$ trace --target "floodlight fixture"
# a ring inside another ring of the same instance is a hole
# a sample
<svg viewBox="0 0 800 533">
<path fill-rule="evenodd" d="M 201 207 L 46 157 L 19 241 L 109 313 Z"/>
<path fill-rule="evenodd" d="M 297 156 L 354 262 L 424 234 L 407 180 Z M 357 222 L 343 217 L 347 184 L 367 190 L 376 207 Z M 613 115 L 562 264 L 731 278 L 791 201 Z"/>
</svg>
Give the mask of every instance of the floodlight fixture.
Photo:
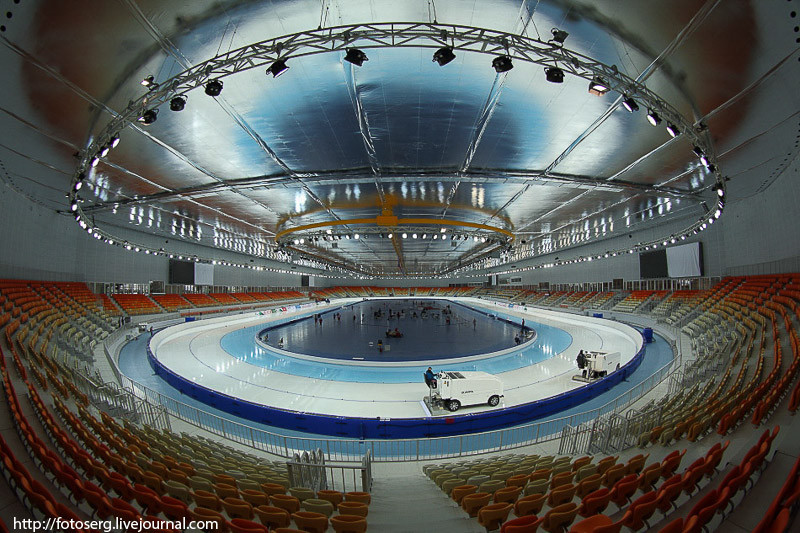
<svg viewBox="0 0 800 533">
<path fill-rule="evenodd" d="M 553 36 L 551 41 L 559 44 L 563 44 L 570 33 L 563 30 L 556 28 L 551 28 L 551 32 Z"/>
<path fill-rule="evenodd" d="M 630 113 L 638 111 L 639 107 L 635 100 L 626 96 L 622 102 L 623 107 Z"/>
<path fill-rule="evenodd" d="M 669 122 L 666 128 L 666 129 L 669 135 L 673 138 L 679 136 L 681 132 L 677 126 Z"/>
<path fill-rule="evenodd" d="M 564 71 L 557 67 L 553 66 L 545 69 L 546 79 L 548 82 L 555 83 L 563 83 L 564 79 Z"/>
<path fill-rule="evenodd" d="M 368 57 L 362 50 L 355 48 L 348 48 L 345 55 L 344 60 L 357 66 L 362 66 L 364 61 L 368 61 Z"/>
<path fill-rule="evenodd" d="M 154 76 L 150 75 L 146 77 L 140 82 L 142 86 L 146 87 L 149 91 L 153 91 L 157 89 L 160 85 L 154 81 Z"/>
<path fill-rule="evenodd" d="M 432 61 L 437 62 L 439 66 L 443 66 L 447 64 L 452 61 L 456 57 L 451 47 L 444 47 L 437 50 L 433 55 Z"/>
<path fill-rule="evenodd" d="M 270 65 L 267 69 L 266 73 L 271 75 L 276 78 L 285 72 L 289 68 L 284 60 L 278 59 Z"/>
<path fill-rule="evenodd" d="M 650 124 L 655 127 L 659 125 L 662 121 L 661 117 L 657 114 L 654 110 L 650 109 L 647 114 L 647 119 Z"/>
<path fill-rule="evenodd" d="M 153 124 L 157 119 L 158 109 L 149 109 L 142 114 L 137 120 L 145 126 Z"/>
<path fill-rule="evenodd" d="M 216 97 L 220 95 L 222 91 L 223 87 L 223 83 L 218 79 L 212 79 L 206 83 L 205 88 L 205 94 L 212 97 Z M 170 105 L 172 106 L 172 102 Z"/>
<path fill-rule="evenodd" d="M 173 97 L 170 101 L 169 107 L 171 111 L 176 112 L 182 111 L 185 107 L 186 101 L 186 97 L 181 95 Z"/>
<path fill-rule="evenodd" d="M 506 55 L 496 56 L 492 61 L 492 66 L 497 73 L 501 73 L 505 72 L 510 71 L 513 67 L 512 61 L 510 57 Z"/>
<path fill-rule="evenodd" d="M 589 84 L 589 93 L 594 95 L 601 96 L 607 93 L 610 89 L 609 85 L 603 78 L 599 77 L 594 77 Z"/>
</svg>

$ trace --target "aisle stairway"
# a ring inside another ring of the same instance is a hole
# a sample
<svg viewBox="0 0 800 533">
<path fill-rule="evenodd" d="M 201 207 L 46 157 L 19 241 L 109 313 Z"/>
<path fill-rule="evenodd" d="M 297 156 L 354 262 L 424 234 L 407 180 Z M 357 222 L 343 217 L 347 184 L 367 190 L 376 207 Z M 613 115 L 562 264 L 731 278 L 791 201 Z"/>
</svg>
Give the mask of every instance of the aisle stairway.
<svg viewBox="0 0 800 533">
<path fill-rule="evenodd" d="M 368 521 L 370 531 L 385 533 L 433 532 L 442 533 L 482 533 L 486 531 L 476 520 L 471 518 L 420 472 L 415 474 L 386 476 L 381 473 L 381 465 L 376 465 Z M 398 465 L 387 465 L 387 469 Z"/>
</svg>

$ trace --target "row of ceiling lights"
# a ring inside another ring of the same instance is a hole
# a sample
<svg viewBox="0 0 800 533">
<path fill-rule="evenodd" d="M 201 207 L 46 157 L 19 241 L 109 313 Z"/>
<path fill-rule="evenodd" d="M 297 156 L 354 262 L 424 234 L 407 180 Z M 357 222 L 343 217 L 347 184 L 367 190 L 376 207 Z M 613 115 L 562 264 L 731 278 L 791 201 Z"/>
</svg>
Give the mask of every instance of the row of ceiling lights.
<svg viewBox="0 0 800 533">
<path fill-rule="evenodd" d="M 97 228 L 93 227 L 80 217 L 76 216 L 78 223 L 82 229 L 86 230 L 89 235 L 110 245 L 120 246 L 129 251 L 156 256 L 162 256 L 174 259 L 225 266 L 249 269 L 259 271 L 267 271 L 276 273 L 297 274 L 297 271 L 275 268 L 267 266 L 233 262 L 227 260 L 205 259 L 195 255 L 186 255 L 170 253 L 162 249 L 155 249 L 123 241 L 118 241 L 111 237 L 104 234 Z M 298 264 L 317 269 L 331 269 L 346 273 L 346 269 L 333 268 L 329 265 L 318 262 L 303 260 Z M 318 277 L 328 277 L 332 278 L 340 276 L 317 273 L 313 274 Z M 270 257 L 271 260 L 281 261 L 279 257 Z M 286 256 L 283 261 L 289 262 L 291 258 Z M 282 252 L 278 251 L 276 255 L 280 256 Z"/>
<path fill-rule="evenodd" d="M 443 227 L 440 233 L 430 233 L 405 232 L 396 234 L 403 239 L 421 239 L 440 240 L 444 241 L 449 238 L 453 241 L 466 241 L 470 240 L 483 243 L 489 242 L 493 244 L 503 242 L 503 239 L 491 238 L 487 238 L 486 236 L 470 234 L 447 234 Z M 329 230 L 325 235 L 314 235 L 307 237 L 300 237 L 292 239 L 293 244 L 298 245 L 322 241 L 334 241 L 367 239 L 369 235 L 356 233 L 334 234 Z M 393 239 L 395 235 L 393 232 L 375 234 L 381 239 Z"/>
<path fill-rule="evenodd" d="M 607 251 L 602 254 L 584 256 L 567 260 L 557 260 L 553 262 L 496 272 L 492 274 L 506 274 L 526 271 L 543 268 L 551 268 L 555 266 L 569 265 L 578 263 L 604 259 L 637 252 L 655 250 L 660 246 L 665 247 L 701 233 L 716 221 L 722 214 L 725 204 L 725 190 L 722 183 L 717 183 L 713 188 L 717 194 L 717 202 L 715 211 L 699 219 L 693 228 L 679 234 L 673 235 L 665 240 L 648 243 L 640 243 L 625 250 Z"/>
</svg>

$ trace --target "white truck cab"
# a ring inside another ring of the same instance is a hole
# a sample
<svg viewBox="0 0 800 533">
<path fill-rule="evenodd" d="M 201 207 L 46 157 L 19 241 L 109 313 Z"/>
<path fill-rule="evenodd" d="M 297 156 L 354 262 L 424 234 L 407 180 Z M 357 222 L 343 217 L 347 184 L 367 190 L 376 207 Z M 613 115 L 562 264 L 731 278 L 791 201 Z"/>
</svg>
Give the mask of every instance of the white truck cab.
<svg viewBox="0 0 800 533">
<path fill-rule="evenodd" d="M 497 406 L 503 396 L 503 386 L 501 380 L 495 376 L 486 372 L 478 371 L 442 371 L 437 376 L 436 387 L 433 391 L 434 396 L 443 402 L 450 411 L 456 411 L 462 406 L 482 404 L 486 403 L 491 406 Z"/>
</svg>

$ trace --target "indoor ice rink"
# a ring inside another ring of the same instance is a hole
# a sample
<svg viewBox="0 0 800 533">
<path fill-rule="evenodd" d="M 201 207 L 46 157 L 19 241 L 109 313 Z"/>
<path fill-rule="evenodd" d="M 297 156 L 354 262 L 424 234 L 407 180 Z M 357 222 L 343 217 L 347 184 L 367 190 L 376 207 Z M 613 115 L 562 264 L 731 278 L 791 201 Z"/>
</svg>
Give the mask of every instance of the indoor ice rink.
<svg viewBox="0 0 800 533">
<path fill-rule="evenodd" d="M 246 533 L 786 532 L 800 530 L 800 425 L 800 256 L 798 156 L 800 149 L 800 0 L 482 0 L 121 0 L 117 2 L 6 0 L 0 10 L 0 62 L 4 70 L 0 122 L 0 371 L 3 381 L 0 434 L 0 531 L 190 531 Z"/>
</svg>

